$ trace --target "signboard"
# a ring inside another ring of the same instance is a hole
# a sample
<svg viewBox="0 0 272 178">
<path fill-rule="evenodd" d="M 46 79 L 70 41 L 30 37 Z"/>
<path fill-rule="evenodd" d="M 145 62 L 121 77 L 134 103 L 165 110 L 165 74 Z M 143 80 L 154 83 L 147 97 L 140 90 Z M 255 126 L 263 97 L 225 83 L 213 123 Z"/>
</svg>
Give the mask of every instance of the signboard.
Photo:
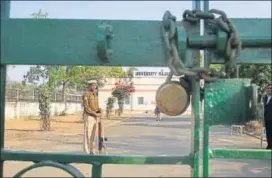
<svg viewBox="0 0 272 178">
<path fill-rule="evenodd" d="M 135 71 L 134 73 L 134 77 L 168 77 L 166 76 L 170 73 L 169 72 L 159 71 L 161 72 L 153 71 Z"/>
</svg>

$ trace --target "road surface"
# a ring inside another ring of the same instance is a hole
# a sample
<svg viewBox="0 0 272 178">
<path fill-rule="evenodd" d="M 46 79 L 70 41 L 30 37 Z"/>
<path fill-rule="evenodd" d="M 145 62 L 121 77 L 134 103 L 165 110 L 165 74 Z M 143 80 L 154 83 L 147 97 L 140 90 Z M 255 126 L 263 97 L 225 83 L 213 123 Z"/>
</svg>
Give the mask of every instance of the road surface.
<svg viewBox="0 0 272 178">
<path fill-rule="evenodd" d="M 190 152 L 190 140 L 191 116 L 173 117 L 168 117 L 164 116 L 162 122 L 156 122 L 154 117 L 146 114 L 138 114 L 129 119 L 117 124 L 106 128 L 105 131 L 109 140 L 107 144 L 109 154 L 126 155 L 188 155 Z M 243 160 L 239 159 L 233 160 L 217 160 L 210 160 L 210 176 L 219 177 L 271 177 L 271 161 L 263 160 Z M 190 170 L 189 166 L 143 165 L 139 166 L 133 165 L 105 165 L 103 168 L 103 177 L 186 177 L 190 176 Z M 69 133 L 55 134 L 45 133 L 44 136 L 48 143 L 39 144 L 39 141 L 35 142 L 30 150 L 41 151 L 67 152 L 82 153 L 82 133 Z M 230 128 L 222 126 L 213 126 L 210 132 L 210 143 L 212 148 L 260 148 L 260 140 L 246 136 L 230 136 Z M 25 174 L 28 176 L 67 176 L 67 174 L 53 168 L 41 168 Z M 5 176 L 12 176 L 21 169 L 31 163 L 13 162 L 7 162 L 5 165 Z M 83 165 L 73 164 L 86 176 L 90 176 L 91 169 L 89 165 Z M 22 142 L 21 145 L 27 145 Z M 19 149 L 24 149 L 23 147 Z"/>
</svg>

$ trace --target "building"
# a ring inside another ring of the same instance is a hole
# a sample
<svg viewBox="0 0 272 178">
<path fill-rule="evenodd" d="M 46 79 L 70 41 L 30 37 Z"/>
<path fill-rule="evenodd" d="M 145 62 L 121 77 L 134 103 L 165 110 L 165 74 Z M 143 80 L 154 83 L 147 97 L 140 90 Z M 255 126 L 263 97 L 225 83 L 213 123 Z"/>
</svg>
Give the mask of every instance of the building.
<svg viewBox="0 0 272 178">
<path fill-rule="evenodd" d="M 127 110 L 139 111 L 154 110 L 155 106 L 155 97 L 157 89 L 163 84 L 166 79 L 166 78 L 169 73 L 169 71 L 161 70 L 143 71 L 139 70 L 134 72 L 134 76 L 132 80 L 133 84 L 134 82 L 135 92 L 131 94 L 132 95 L 126 98 L 125 97 L 125 102 L 124 109 Z M 106 108 L 107 98 L 111 96 L 112 89 L 116 86 L 114 84 L 120 80 L 119 78 L 106 78 L 106 83 L 104 87 L 100 89 L 99 88 L 99 93 L 100 107 L 105 108 Z M 173 80 L 178 80 L 178 78 L 174 76 Z M 117 102 L 115 108 L 118 108 Z M 128 79 L 120 79 L 123 80 L 130 80 Z"/>
</svg>

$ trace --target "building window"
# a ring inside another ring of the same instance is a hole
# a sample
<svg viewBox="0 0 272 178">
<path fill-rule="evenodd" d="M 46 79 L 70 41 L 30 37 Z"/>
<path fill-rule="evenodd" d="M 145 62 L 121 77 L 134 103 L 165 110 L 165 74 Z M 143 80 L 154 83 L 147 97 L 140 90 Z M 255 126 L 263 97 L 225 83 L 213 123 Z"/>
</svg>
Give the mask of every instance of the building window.
<svg viewBox="0 0 272 178">
<path fill-rule="evenodd" d="M 138 103 L 139 105 L 143 105 L 144 103 L 144 97 L 138 97 Z"/>
<path fill-rule="evenodd" d="M 127 105 L 131 104 L 130 103 L 130 97 L 129 96 L 125 96 L 124 103 Z"/>
</svg>

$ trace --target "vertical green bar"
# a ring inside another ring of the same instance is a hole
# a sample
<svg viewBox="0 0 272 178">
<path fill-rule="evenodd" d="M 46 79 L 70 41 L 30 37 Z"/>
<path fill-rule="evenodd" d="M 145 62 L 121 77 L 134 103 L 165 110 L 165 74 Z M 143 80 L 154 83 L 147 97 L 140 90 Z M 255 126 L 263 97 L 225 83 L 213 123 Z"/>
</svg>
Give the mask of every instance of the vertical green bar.
<svg viewBox="0 0 272 178">
<path fill-rule="evenodd" d="M 205 113 L 204 111 L 203 126 L 203 177 L 209 177 L 209 125 L 208 118 L 206 118 Z M 204 67 L 207 68 L 209 67 L 208 55 L 206 51 L 204 51 Z M 208 12 L 209 10 L 209 0 L 204 0 L 204 8 L 203 6 L 204 12 Z M 204 35 L 207 35 L 207 29 L 206 31 L 207 26 L 208 25 L 204 23 Z M 205 112 L 205 107 L 204 110 Z"/>
<path fill-rule="evenodd" d="M 100 178 L 102 175 L 102 165 L 99 163 L 93 163 L 92 172 L 92 178 Z"/>
<path fill-rule="evenodd" d="M 1 151 L 4 147 L 4 139 L 5 121 L 5 91 L 6 73 L 6 65 L 2 65 L 1 63 L 0 76 L 1 74 L 1 81 L 0 92 L 1 90 L 0 97 L 0 113 L 1 111 L 0 120 L 0 133 L 1 131 L 0 138 L 0 145 Z M 1 154 L 0 155 L 0 177 L 3 177 L 3 167 L 4 161 L 2 161 Z"/>
<path fill-rule="evenodd" d="M 193 163 L 193 177 L 199 177 L 199 173 L 200 153 L 200 86 L 199 79 L 193 79 L 192 82 L 193 93 L 192 98 L 192 109 L 194 121 L 194 127 L 193 132 L 194 137 L 193 154 L 194 158 Z"/>
<path fill-rule="evenodd" d="M 204 114 L 204 119 L 203 128 L 204 126 L 203 131 L 204 129 L 203 134 L 203 177 L 209 177 L 209 125 L 208 120 L 205 116 L 205 111 Z"/>
<path fill-rule="evenodd" d="M 207 68 L 209 67 L 209 60 L 207 51 L 205 49 L 204 54 L 204 67 Z M 204 12 L 208 12 L 209 10 L 209 0 L 204 0 L 204 6 L 203 8 Z M 207 29 L 208 25 L 204 22 L 204 29 L 203 27 L 204 31 L 203 29 L 204 36 L 207 36 Z"/>
<path fill-rule="evenodd" d="M 191 132 L 194 137 L 193 145 L 192 146 L 193 150 L 191 150 L 191 152 L 193 156 L 193 163 L 191 173 L 191 177 L 199 177 L 199 169 L 200 149 L 200 104 L 200 83 L 199 79 L 193 78 L 192 79 L 192 104 L 193 124 L 193 128 Z M 193 0 L 192 3 L 192 9 L 195 10 L 201 10 L 201 1 L 199 0 Z M 200 61 L 200 57 L 198 54 L 199 58 L 198 60 Z M 199 31 L 200 33 L 200 28 Z"/>
<path fill-rule="evenodd" d="M 2 64 L 1 62 L 2 60 L 0 56 L 0 149 L 2 150 L 4 147 L 4 140 L 5 122 L 5 94 L 6 76 L 7 66 Z M 0 2 L 1 4 L 1 19 L 5 18 L 9 18 L 10 14 L 10 1 L 5 0 Z M 3 167 L 4 162 L 1 157 L 1 153 L 0 156 L 0 177 L 3 177 Z M 1 26 L 2 28 L 2 25 Z"/>
</svg>

